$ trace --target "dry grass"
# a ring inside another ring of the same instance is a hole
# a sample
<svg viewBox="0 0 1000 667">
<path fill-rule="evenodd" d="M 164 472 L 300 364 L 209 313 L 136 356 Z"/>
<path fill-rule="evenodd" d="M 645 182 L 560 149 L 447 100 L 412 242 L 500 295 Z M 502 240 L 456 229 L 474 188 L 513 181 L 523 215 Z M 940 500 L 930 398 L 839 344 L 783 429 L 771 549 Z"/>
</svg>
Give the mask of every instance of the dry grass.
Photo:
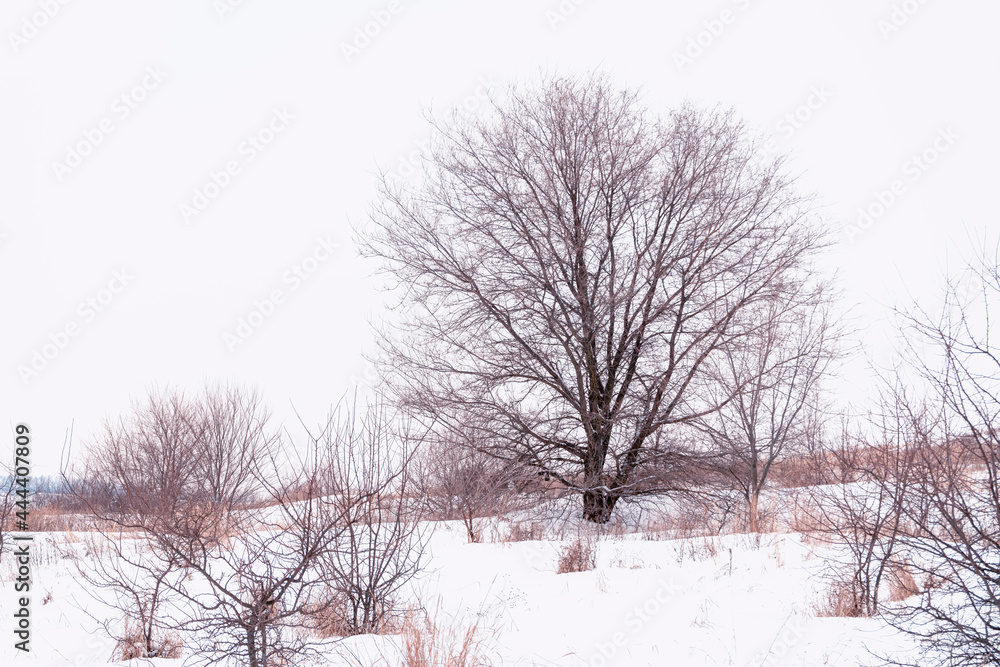
<svg viewBox="0 0 1000 667">
<path fill-rule="evenodd" d="M 822 527 L 821 512 L 812 504 L 812 500 L 808 494 L 796 494 L 793 498 L 792 502 L 791 515 L 788 520 L 788 528 L 790 532 L 808 535 L 818 532 Z"/>
<path fill-rule="evenodd" d="M 355 625 L 347 599 L 334 597 L 308 610 L 310 628 L 319 638 L 340 638 L 352 636 L 359 634 L 358 629 Z M 406 616 L 398 611 L 388 611 L 381 615 L 377 627 L 369 629 L 367 633 L 382 635 L 398 634 L 402 629 Z"/>
<path fill-rule="evenodd" d="M 506 543 L 529 541 L 537 541 L 545 539 L 545 524 L 535 521 L 524 521 L 522 522 L 511 522 L 507 529 L 499 535 L 499 541 Z"/>
<path fill-rule="evenodd" d="M 641 529 L 642 539 L 652 541 L 670 540 L 714 536 L 720 534 L 727 518 L 717 505 L 709 502 L 684 502 L 668 510 L 662 510 L 642 524 Z"/>
<path fill-rule="evenodd" d="M 314 633 L 322 639 L 347 637 L 354 634 L 348 619 L 346 607 L 341 601 L 330 601 L 323 604 L 321 610 L 312 609 L 308 611 L 311 626 Z"/>
<path fill-rule="evenodd" d="M 909 563 L 903 563 L 891 562 L 888 569 L 889 579 L 889 601 L 896 602 L 900 602 L 920 593 L 920 588 L 910 571 Z"/>
<path fill-rule="evenodd" d="M 580 536 L 562 548 L 559 555 L 557 573 L 580 572 L 592 570 L 596 567 L 596 550 L 592 539 Z"/>
<path fill-rule="evenodd" d="M 65 532 L 88 529 L 90 522 L 89 517 L 78 513 L 66 512 L 56 506 L 49 506 L 38 508 L 31 508 L 29 519 L 30 529 L 35 532 Z M 12 520 L 9 529 L 13 528 Z"/>
<path fill-rule="evenodd" d="M 835 581 L 827 590 L 825 596 L 813 605 L 813 614 L 818 617 L 840 617 L 855 618 L 861 615 L 856 596 L 850 581 Z"/>
<path fill-rule="evenodd" d="M 465 627 L 443 618 L 439 606 L 433 615 L 412 610 L 405 618 L 401 629 L 402 651 L 402 667 L 489 667 L 499 663 L 490 655 L 491 647 L 497 636 L 497 631 L 483 628 L 480 619 Z"/>
<path fill-rule="evenodd" d="M 181 657 L 183 645 L 179 635 L 172 632 L 165 634 L 154 643 L 156 647 L 152 655 L 147 651 L 141 628 L 132 621 L 126 621 L 125 632 L 123 636 L 118 638 L 114 652 L 117 660 L 121 661 L 151 658 L 177 659 Z"/>
</svg>

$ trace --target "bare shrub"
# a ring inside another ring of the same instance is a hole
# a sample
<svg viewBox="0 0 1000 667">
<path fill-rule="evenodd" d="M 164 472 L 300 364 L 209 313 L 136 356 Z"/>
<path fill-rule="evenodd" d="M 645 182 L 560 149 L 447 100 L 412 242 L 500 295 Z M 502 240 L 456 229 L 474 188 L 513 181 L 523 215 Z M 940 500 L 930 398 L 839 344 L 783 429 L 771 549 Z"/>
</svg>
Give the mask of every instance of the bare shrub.
<svg viewBox="0 0 1000 667">
<path fill-rule="evenodd" d="M 333 514 L 345 518 L 336 537 L 320 555 L 318 565 L 334 599 L 340 602 L 334 609 L 343 615 L 336 623 L 350 635 L 382 632 L 398 612 L 401 592 L 419 572 L 427 536 L 420 525 L 422 507 L 412 501 L 409 485 L 413 477 L 407 472 L 413 453 L 405 425 L 394 420 L 385 403 L 377 401 L 363 413 L 344 407 L 330 415 L 326 424 L 313 440 L 321 450 L 327 452 L 322 476 L 324 501 Z"/>
<path fill-rule="evenodd" d="M 919 416 L 911 413 L 895 387 L 886 387 L 882 393 L 880 412 L 869 414 L 863 424 L 851 429 L 844 425 L 839 445 L 831 454 L 830 464 L 857 481 L 815 488 L 807 507 L 816 513 L 811 519 L 820 527 L 815 535 L 835 547 L 834 556 L 835 566 L 850 583 L 852 602 L 861 616 L 872 616 L 880 612 L 880 595 L 894 557 L 900 549 L 907 490 L 913 480 L 915 444 L 924 437 Z"/>
<path fill-rule="evenodd" d="M 172 523 L 185 515 L 186 499 L 190 496 L 201 430 L 197 405 L 178 391 L 150 392 L 144 401 L 134 402 L 131 412 L 116 422 L 106 420 L 103 434 L 89 445 L 81 466 L 70 468 L 71 460 L 64 460 L 62 476 L 75 502 L 89 514 L 91 532 L 84 542 L 87 557 L 75 560 L 79 574 L 91 585 L 110 592 L 119 617 L 95 616 L 110 636 L 129 652 L 150 658 L 159 654 L 166 626 L 162 614 L 170 596 L 169 578 L 179 576 L 182 560 L 157 548 L 156 534 L 168 532 Z"/>
<path fill-rule="evenodd" d="M 557 573 L 582 572 L 595 569 L 597 552 L 593 537 L 580 535 L 564 546 L 559 555 L 557 565 Z"/>
<path fill-rule="evenodd" d="M 412 529 L 414 519 L 400 485 L 403 469 L 389 460 L 384 439 L 354 438 L 355 434 L 381 432 L 381 415 L 359 427 L 352 416 L 344 422 L 329 421 L 330 430 L 310 441 L 305 455 L 278 438 L 257 395 L 236 389 L 212 389 L 201 401 L 190 401 L 176 393 L 154 394 L 118 424 L 109 424 L 104 438 L 89 451 L 82 476 L 64 473 L 64 479 L 80 479 L 73 493 L 97 520 L 90 558 L 82 570 L 90 580 L 113 591 L 119 612 L 126 618 L 125 631 L 110 629 L 129 648 L 141 637 L 145 657 L 161 653 L 165 629 L 191 630 L 204 641 L 194 647 L 196 660 L 208 664 L 227 659 L 253 667 L 298 663 L 315 653 L 311 616 L 330 611 L 332 589 L 352 602 L 365 607 L 368 627 L 378 625 L 369 612 L 385 616 L 385 604 L 414 571 L 420 558 L 407 550 L 421 546 Z"/>
<path fill-rule="evenodd" d="M 504 514 L 521 508 L 527 503 L 523 492 L 531 473 L 523 466 L 491 456 L 474 443 L 461 441 L 431 441 L 423 444 L 410 466 L 412 490 L 420 496 L 425 506 L 427 517 L 436 520 L 461 520 L 470 543 L 482 541 L 482 520 L 495 519 Z"/>
</svg>

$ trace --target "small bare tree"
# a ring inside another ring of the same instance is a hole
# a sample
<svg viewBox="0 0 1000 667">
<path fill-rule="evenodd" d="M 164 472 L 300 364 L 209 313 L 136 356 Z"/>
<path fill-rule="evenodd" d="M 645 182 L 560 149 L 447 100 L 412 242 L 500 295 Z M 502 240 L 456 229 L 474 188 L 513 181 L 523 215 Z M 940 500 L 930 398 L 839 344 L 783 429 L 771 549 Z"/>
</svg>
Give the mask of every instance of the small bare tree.
<svg viewBox="0 0 1000 667">
<path fill-rule="evenodd" d="M 899 629 L 919 639 L 924 649 L 920 664 L 941 666 L 1000 664 L 1000 359 L 991 320 L 1000 298 L 1000 258 L 996 250 L 979 254 L 961 274 L 949 278 L 941 315 L 917 308 L 904 316 L 903 331 L 907 345 L 904 367 L 927 392 L 928 436 L 917 457 L 914 483 L 910 485 L 905 516 L 914 527 L 906 541 L 909 549 L 916 554 L 914 568 L 937 584 L 926 589 L 917 601 L 891 616 Z"/>
<path fill-rule="evenodd" d="M 111 637 L 144 657 L 157 657 L 162 653 L 165 630 L 160 613 L 169 596 L 167 579 L 177 575 L 181 562 L 169 554 L 156 551 L 155 532 L 167 530 L 179 520 L 187 521 L 186 508 L 190 506 L 199 453 L 198 446 L 203 430 L 196 403 L 175 391 L 150 392 L 144 401 L 134 403 L 130 414 L 117 421 L 106 421 L 102 436 L 90 446 L 81 465 L 75 467 L 67 455 L 63 462 L 62 478 L 73 494 L 74 502 L 93 518 L 91 536 L 85 544 L 91 557 L 76 560 L 81 575 L 96 588 L 109 591 L 123 617 L 113 620 L 99 619 Z M 136 646 L 134 632 L 138 632 L 140 646 Z"/>
<path fill-rule="evenodd" d="M 137 658 L 177 658 L 180 646 L 166 621 L 172 602 L 167 579 L 182 576 L 180 563 L 177 559 L 150 552 L 156 547 L 140 534 L 106 524 L 84 536 L 82 557 L 75 549 L 72 553 L 79 575 L 92 586 L 111 595 L 110 605 L 121 613 L 118 617 L 110 618 L 103 614 L 93 616 L 117 643 L 117 659 L 126 660 Z M 109 602 L 101 596 L 94 594 L 103 603 Z"/>
<path fill-rule="evenodd" d="M 312 439 L 319 452 L 324 452 L 322 471 L 324 504 L 333 515 L 343 518 L 340 529 L 320 558 L 319 567 L 336 605 L 327 616 L 330 628 L 346 634 L 380 633 L 394 618 L 400 593 L 420 571 L 426 536 L 420 525 L 422 507 L 410 491 L 411 476 L 408 471 L 413 451 L 406 424 L 393 419 L 384 400 L 379 398 L 361 414 L 355 407 L 342 406 L 330 415 L 325 426 Z"/>
<path fill-rule="evenodd" d="M 839 337 L 829 321 L 828 300 L 821 286 L 780 301 L 771 301 L 760 305 L 755 316 L 760 325 L 740 341 L 724 348 L 709 362 L 718 381 L 711 391 L 720 409 L 692 422 L 705 435 L 714 458 L 710 466 L 734 484 L 746 502 L 747 525 L 751 532 L 759 532 L 761 518 L 760 497 L 768 481 L 773 466 L 787 454 L 804 454 L 822 426 L 819 386 L 835 357 L 835 346 Z"/>
<path fill-rule="evenodd" d="M 310 436 L 305 452 L 288 446 L 272 447 L 266 439 L 267 428 L 225 430 L 263 439 L 259 447 L 246 445 L 242 451 L 256 453 L 253 463 L 241 466 L 250 479 L 235 474 L 223 488 L 222 498 L 235 497 L 230 487 L 238 482 L 247 490 L 244 503 L 224 504 L 225 520 L 180 522 L 153 534 L 158 550 L 180 560 L 187 577 L 171 581 L 170 592 L 178 599 L 182 614 L 174 618 L 176 625 L 199 633 L 201 658 L 208 663 L 227 656 L 251 667 L 296 664 L 316 654 L 317 630 L 325 636 L 345 628 L 351 633 L 379 631 L 392 612 L 397 595 L 419 570 L 424 543 L 414 505 L 406 490 L 408 451 L 405 435 L 400 441 L 383 403 L 378 402 L 362 414 L 345 408 L 334 412 L 318 434 Z M 244 415 L 239 424 L 260 424 L 256 408 L 242 400 L 225 414 Z"/>
<path fill-rule="evenodd" d="M 813 522 L 819 529 L 819 534 L 842 553 L 834 557 L 833 578 L 840 613 L 851 616 L 873 616 L 880 612 L 881 590 L 892 570 L 894 560 L 902 545 L 901 537 L 906 528 L 904 524 L 906 495 L 914 477 L 914 453 L 926 437 L 922 415 L 912 412 L 901 394 L 894 387 L 882 395 L 880 412 L 868 415 L 865 425 L 849 430 L 845 424 L 838 447 L 823 456 L 823 465 L 835 468 L 827 476 L 839 476 L 843 483 L 813 487 L 810 494 Z"/>
<path fill-rule="evenodd" d="M 535 475 L 523 466 L 509 464 L 485 453 L 483 449 L 471 445 L 432 441 L 424 444 L 413 462 L 412 487 L 420 496 L 429 516 L 439 520 L 461 520 L 469 542 L 479 542 L 482 538 L 481 520 L 493 518 L 527 505 L 522 492 Z"/>
<path fill-rule="evenodd" d="M 164 628 L 212 632 L 212 647 L 201 646 L 203 657 L 222 652 L 256 667 L 263 667 L 306 653 L 307 643 L 296 633 L 285 639 L 280 633 L 287 625 L 301 626 L 301 612 L 310 586 L 318 585 L 318 577 L 305 576 L 336 530 L 336 522 L 307 502 L 303 507 L 289 499 L 286 484 L 302 484 L 297 475 L 292 482 L 284 479 L 278 456 L 276 432 L 267 425 L 269 417 L 258 395 L 235 387 L 208 388 L 203 398 L 189 399 L 175 391 L 154 392 L 118 422 L 109 422 L 102 437 L 90 447 L 80 469 L 64 468 L 63 477 L 95 519 L 90 547 L 96 557 L 79 561 L 82 574 L 98 587 L 112 592 L 115 604 L 128 620 L 123 627 L 106 625 L 122 646 L 135 643 L 128 635 L 137 624 L 142 643 L 138 657 L 162 656 Z"/>
<path fill-rule="evenodd" d="M 692 420 L 716 408 L 706 398 L 706 361 L 756 327 L 756 304 L 782 300 L 811 276 L 810 260 L 825 243 L 825 236 L 810 220 L 808 205 L 783 173 L 781 160 L 769 160 L 731 114 L 701 112 L 688 106 L 660 119 L 642 109 L 636 92 L 615 90 L 606 78 L 594 76 L 583 80 L 553 77 L 534 90 L 514 90 L 485 117 L 438 128 L 436 146 L 418 190 L 399 190 L 385 183 L 363 242 L 368 255 L 380 258 L 404 295 L 396 335 L 383 341 L 389 379 L 411 414 L 435 426 L 443 440 L 493 442 L 495 456 L 505 461 L 525 461 L 581 494 L 585 519 L 604 524 L 620 498 L 671 489 L 670 481 L 644 474 L 669 452 L 660 447 L 672 440 L 656 436 L 668 426 Z"/>
<path fill-rule="evenodd" d="M 239 508 L 226 522 L 232 532 L 223 539 L 194 531 L 158 532 L 153 535 L 159 552 L 180 561 L 187 576 L 170 581 L 170 592 L 178 601 L 178 613 L 170 618 L 174 626 L 198 633 L 199 660 L 205 664 L 214 664 L 225 657 L 251 667 L 297 664 L 315 654 L 315 638 L 310 634 L 311 616 L 325 612 L 330 602 L 319 602 L 326 587 L 318 561 L 331 544 L 346 517 L 332 514 L 322 499 L 290 492 L 317 486 L 306 480 L 302 471 L 287 473 L 276 459 L 272 468 L 264 461 L 257 470 L 264 491 L 256 506 Z M 315 480 L 316 469 L 309 469 L 308 477 Z"/>
</svg>

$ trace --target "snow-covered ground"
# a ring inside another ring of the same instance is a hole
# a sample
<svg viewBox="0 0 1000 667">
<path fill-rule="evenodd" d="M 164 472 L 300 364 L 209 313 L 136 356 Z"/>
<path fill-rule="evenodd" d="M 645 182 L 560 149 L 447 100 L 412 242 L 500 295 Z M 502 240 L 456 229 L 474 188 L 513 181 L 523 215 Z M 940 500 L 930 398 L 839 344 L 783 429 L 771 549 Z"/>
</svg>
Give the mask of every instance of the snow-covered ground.
<svg viewBox="0 0 1000 667">
<path fill-rule="evenodd" d="M 478 619 L 480 627 L 495 630 L 494 664 L 572 666 L 634 665 L 707 666 L 823 665 L 838 666 L 878 664 L 872 652 L 906 650 L 907 641 L 877 619 L 832 618 L 816 614 L 826 589 L 827 547 L 800 534 L 729 535 L 675 539 L 655 533 L 621 533 L 596 537 L 597 567 L 591 571 L 557 574 L 558 555 L 579 527 L 561 528 L 565 539 L 467 544 L 459 523 L 435 523 L 425 572 L 411 589 L 412 602 L 439 610 L 438 617 L 462 628 Z M 83 584 L 71 561 L 61 557 L 57 544 L 78 543 L 79 535 L 50 533 L 36 536 L 32 603 L 31 655 L 15 650 L 10 635 L 0 648 L 0 664 L 103 666 L 111 663 L 114 642 L 104 635 L 96 620 L 112 616 Z M 393 636 L 351 638 L 324 649 L 329 665 L 376 664 L 382 654 L 392 655 Z M 0 616 L 12 620 L 14 602 L 10 553 L 5 551 Z M 180 660 L 152 660 L 155 665 L 180 665 Z M 507 532 L 502 524 L 491 531 L 494 538 Z"/>
</svg>

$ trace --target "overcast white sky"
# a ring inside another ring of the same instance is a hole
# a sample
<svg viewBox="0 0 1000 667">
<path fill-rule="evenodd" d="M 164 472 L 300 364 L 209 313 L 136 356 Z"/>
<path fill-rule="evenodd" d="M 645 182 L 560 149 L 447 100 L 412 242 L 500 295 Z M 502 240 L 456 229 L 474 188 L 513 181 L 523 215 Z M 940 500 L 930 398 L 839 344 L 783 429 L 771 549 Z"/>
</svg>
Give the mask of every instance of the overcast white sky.
<svg viewBox="0 0 1000 667">
<path fill-rule="evenodd" d="M 776 149 L 791 152 L 804 190 L 815 191 L 834 225 L 857 224 L 858 208 L 893 199 L 865 230 L 844 228 L 832 258 L 870 344 L 885 336 L 882 303 L 905 298 L 931 299 L 947 257 L 962 254 L 967 233 L 1000 232 L 996 206 L 1000 4 L 983 0 L 849 0 L 838 2 L 759 0 L 671 3 L 611 0 L 468 2 L 429 0 L 326 2 L 299 0 L 4 0 L 0 24 L 0 418 L 32 425 L 40 473 L 51 472 L 71 421 L 79 441 L 154 383 L 196 388 L 205 380 L 235 380 L 259 386 L 281 418 L 290 418 L 289 401 L 311 422 L 366 374 L 362 351 L 371 347 L 370 322 L 380 317 L 380 299 L 352 241 L 351 225 L 363 221 L 379 165 L 396 172 L 429 131 L 420 111 L 483 104 L 486 88 L 537 77 L 540 69 L 569 73 L 603 69 L 625 85 L 643 87 L 648 105 L 663 111 L 684 101 L 732 105 L 750 124 L 774 136 Z M 248 339 L 231 350 L 224 336 L 276 289 L 283 299 Z M 52 356 L 33 374 L 34 353 Z"/>
</svg>

